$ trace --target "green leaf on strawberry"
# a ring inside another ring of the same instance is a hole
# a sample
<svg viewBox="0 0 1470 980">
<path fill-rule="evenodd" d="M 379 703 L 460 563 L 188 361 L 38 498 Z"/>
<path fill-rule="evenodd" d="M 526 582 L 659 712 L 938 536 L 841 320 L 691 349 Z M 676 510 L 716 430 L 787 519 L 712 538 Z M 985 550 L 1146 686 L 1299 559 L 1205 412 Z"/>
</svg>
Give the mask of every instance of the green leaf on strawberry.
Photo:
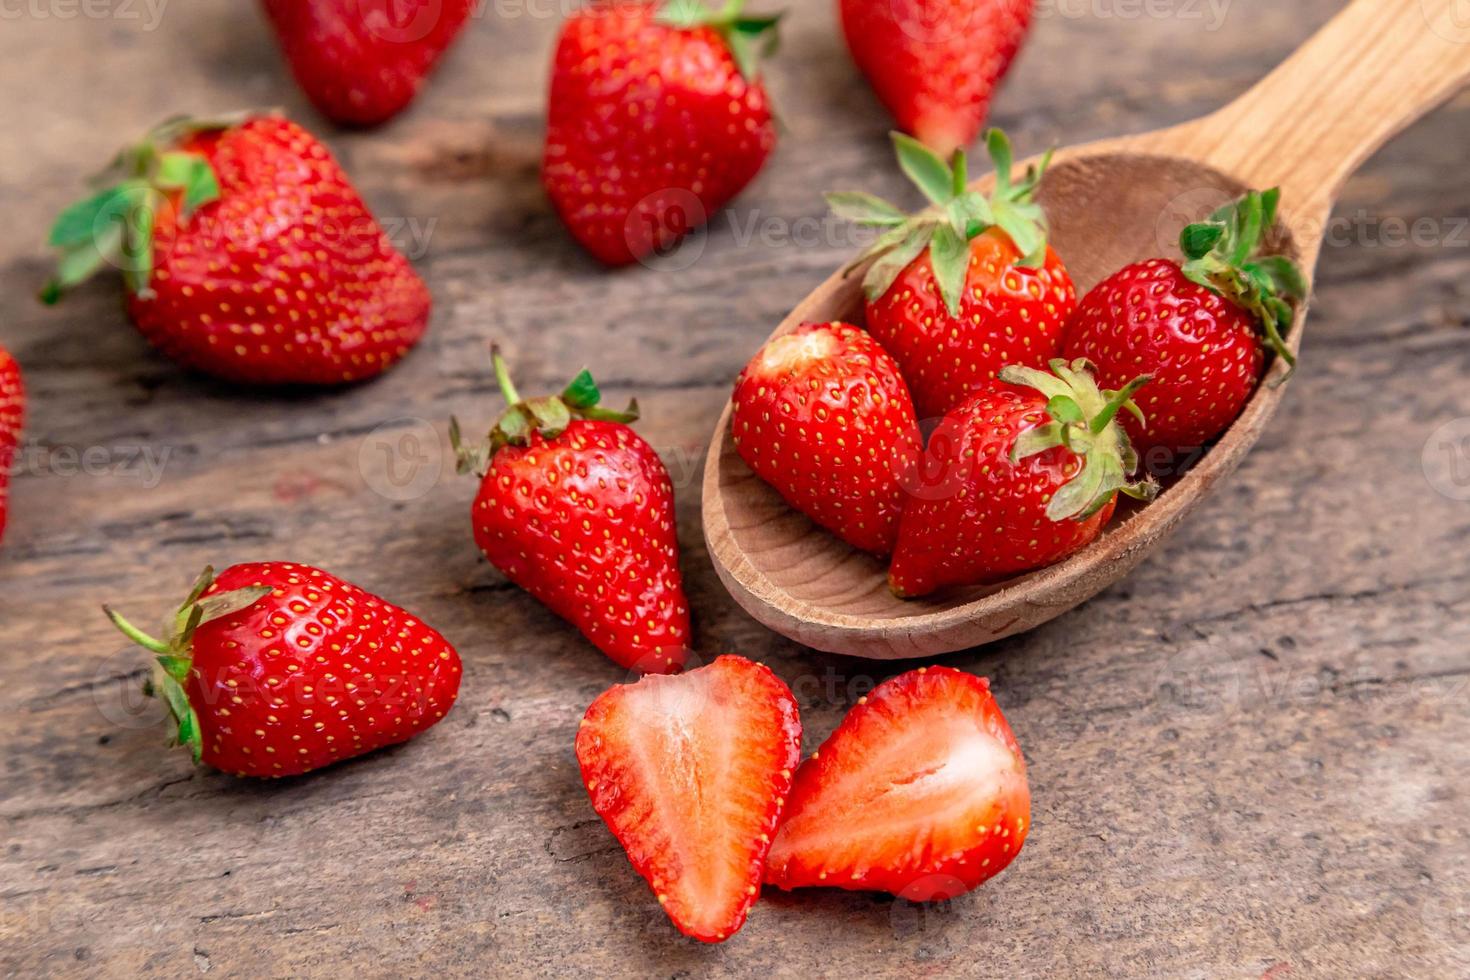
<svg viewBox="0 0 1470 980">
<path fill-rule="evenodd" d="M 1277 220 L 1280 192 L 1275 188 L 1262 192 L 1253 190 L 1214 212 L 1206 221 L 1189 225 L 1181 232 L 1180 245 L 1186 259 L 1181 268 L 1186 278 L 1236 303 L 1255 317 L 1264 336 L 1265 344 L 1290 367 L 1282 381 L 1295 369 L 1296 357 L 1284 340 L 1294 321 L 1292 302 L 1305 298 L 1308 288 L 1304 274 L 1292 260 L 1282 255 L 1265 256 L 1260 253 Z"/>
<path fill-rule="evenodd" d="M 1119 390 L 1102 390 L 1097 386 L 1087 361 L 1058 359 L 1051 361 L 1050 372 L 1012 365 L 1000 372 L 1001 381 L 1035 389 L 1048 397 L 1047 412 L 1052 421 L 1023 432 L 1016 440 L 1010 457 L 1014 463 L 1061 445 L 1084 458 L 1081 471 L 1049 500 L 1045 513 L 1052 521 L 1085 520 L 1100 511 L 1119 493 L 1145 501 L 1157 495 L 1159 485 L 1150 478 L 1131 480 L 1140 463 L 1123 428 L 1114 421 L 1122 409 L 1141 418 L 1141 412 L 1131 397 L 1151 379 L 1147 375 L 1136 378 Z"/>
<path fill-rule="evenodd" d="M 709 26 L 724 40 L 742 76 L 752 83 L 759 78 L 761 61 L 775 54 L 779 46 L 778 26 L 783 14 L 748 16 L 743 11 L 745 0 L 729 0 L 718 10 L 711 10 L 700 0 L 669 0 L 658 12 L 656 19 L 659 23 L 686 30 Z"/>
<path fill-rule="evenodd" d="M 1018 181 L 1014 179 L 1010 142 L 1001 130 L 990 131 L 986 146 L 996 169 L 995 189 L 989 196 L 969 188 L 966 156 L 961 149 L 948 164 L 921 142 L 899 132 L 891 135 L 900 169 L 931 203 L 929 207 L 910 216 L 876 196 L 859 192 L 839 192 L 826 195 L 833 213 L 861 225 L 888 229 L 846 269 L 847 273 L 867 264 L 863 285 L 868 300 L 876 301 L 886 293 L 907 266 L 928 249 L 944 304 L 952 316 L 959 316 L 968 263 L 968 243 L 995 226 L 1005 231 L 1023 257 L 1020 266 L 1039 269 L 1046 261 L 1048 231 L 1044 212 L 1035 197 L 1051 157 L 1050 152 Z"/>
</svg>

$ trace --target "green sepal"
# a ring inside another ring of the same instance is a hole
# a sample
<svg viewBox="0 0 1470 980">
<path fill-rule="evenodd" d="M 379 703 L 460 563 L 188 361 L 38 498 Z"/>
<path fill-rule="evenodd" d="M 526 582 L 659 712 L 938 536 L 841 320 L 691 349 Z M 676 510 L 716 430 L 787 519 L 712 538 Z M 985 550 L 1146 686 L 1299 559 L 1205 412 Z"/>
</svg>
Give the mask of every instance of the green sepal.
<svg viewBox="0 0 1470 980">
<path fill-rule="evenodd" d="M 192 668 L 194 634 L 200 625 L 246 609 L 274 591 L 268 586 L 255 586 L 204 597 L 215 581 L 213 569 L 207 566 L 194 582 L 187 597 L 168 620 L 170 640 L 165 642 L 141 630 L 106 605 L 103 609 L 110 621 L 132 641 L 154 654 L 154 666 L 144 686 L 145 694 L 163 699 L 175 721 L 177 744 L 188 747 L 196 763 L 202 759 L 202 739 L 198 716 L 187 695 L 186 686 Z"/>
<path fill-rule="evenodd" d="M 232 128 L 250 117 L 249 112 L 210 120 L 182 118 L 171 119 L 151 130 L 138 144 L 124 149 L 94 181 L 95 192 L 63 210 L 49 232 L 48 245 L 60 251 L 56 272 L 39 293 L 43 303 L 54 304 L 68 290 L 88 280 L 109 265 L 120 270 L 130 294 L 148 299 L 155 259 L 155 234 L 157 214 L 168 205 L 168 195 L 182 192 L 180 221 L 220 196 L 219 180 L 204 157 L 175 149 L 182 141 L 197 133 Z"/>
<path fill-rule="evenodd" d="M 668 0 L 654 17 L 657 23 L 683 30 L 707 27 L 715 31 L 725 43 L 742 77 L 753 83 L 760 77 L 761 61 L 776 54 L 780 42 L 778 26 L 783 14 L 746 16 L 743 12 L 745 0 L 729 0 L 718 10 L 711 10 L 700 0 Z"/>
<path fill-rule="evenodd" d="M 510 377 L 507 365 L 497 345 L 492 345 L 491 352 L 494 372 L 507 406 L 484 442 L 474 445 L 466 444 L 458 418 L 450 418 L 449 435 L 458 474 L 484 477 L 495 455 L 506 446 L 529 446 L 535 437 L 551 440 L 563 434 L 573 421 L 578 419 L 626 424 L 636 421 L 639 416 L 638 402 L 634 399 L 622 412 L 602 407 L 600 390 L 590 372 L 583 368 L 559 395 L 523 400 Z"/>
<path fill-rule="evenodd" d="M 1280 384 L 1295 371 L 1296 358 L 1285 340 L 1295 320 L 1292 302 L 1305 300 L 1309 287 L 1305 276 L 1293 260 L 1281 255 L 1261 255 L 1261 251 L 1278 217 L 1280 194 L 1278 187 L 1263 192 L 1251 191 L 1214 212 L 1206 221 L 1189 225 L 1181 232 L 1180 245 L 1185 257 L 1181 271 L 1192 281 L 1238 304 L 1255 318 L 1267 347 L 1288 365 L 1288 371 L 1271 383 Z"/>
<path fill-rule="evenodd" d="M 1144 375 L 1117 391 L 1099 389 L 1086 359 L 1050 361 L 1050 372 L 1011 365 L 1001 371 L 999 380 L 1039 391 L 1047 398 L 1046 410 L 1049 420 L 1021 433 L 1014 442 L 1010 458 L 1013 463 L 1061 446 L 1082 457 L 1082 470 L 1053 495 L 1046 508 L 1050 520 L 1084 520 L 1098 513 L 1121 492 L 1138 499 L 1153 499 L 1159 488 L 1153 479 L 1133 480 L 1139 461 L 1124 429 L 1115 419 L 1121 409 L 1137 410 L 1131 396 L 1150 379 Z"/>
<path fill-rule="evenodd" d="M 908 216 L 894 205 L 864 192 L 837 192 L 826 195 L 834 214 L 865 226 L 884 228 L 884 232 L 843 271 L 845 275 L 865 265 L 864 289 L 869 301 L 875 301 L 887 292 L 905 268 L 928 248 L 937 284 L 950 315 L 959 317 L 968 270 L 968 243 L 991 228 L 1001 228 L 1022 255 L 1017 264 L 1030 268 L 1041 268 L 1048 254 L 1046 217 L 1035 197 L 1052 155 L 1049 151 L 1038 166 L 1030 167 L 1019 181 L 1014 178 L 1011 146 L 1003 131 L 991 130 L 986 142 L 996 170 L 995 189 L 989 196 L 968 188 L 967 156 L 959 150 L 948 165 L 923 143 L 900 132 L 890 134 L 900 169 L 928 200 L 929 207 Z"/>
</svg>

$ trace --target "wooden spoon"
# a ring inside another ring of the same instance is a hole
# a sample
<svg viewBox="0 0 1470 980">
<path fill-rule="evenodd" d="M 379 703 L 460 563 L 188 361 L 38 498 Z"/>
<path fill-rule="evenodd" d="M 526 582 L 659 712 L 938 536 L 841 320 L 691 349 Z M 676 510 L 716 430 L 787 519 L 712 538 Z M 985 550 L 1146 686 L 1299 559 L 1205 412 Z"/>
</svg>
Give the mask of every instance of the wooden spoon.
<svg viewBox="0 0 1470 980">
<path fill-rule="evenodd" d="M 1356 0 L 1254 89 L 1210 117 L 1165 130 L 1060 151 L 1040 190 L 1055 244 L 1082 293 L 1125 264 L 1159 255 L 1179 257 L 1175 240 L 1181 227 L 1248 189 L 1282 188 L 1281 213 L 1274 244 L 1312 274 L 1335 198 L 1346 178 L 1382 144 L 1470 81 L 1470 5 L 1463 0 Z M 831 652 L 885 659 L 935 655 L 986 643 L 1033 628 L 1080 604 L 1129 572 L 1242 460 L 1278 407 L 1284 388 L 1262 384 L 1237 421 L 1199 463 L 1150 504 L 1123 512 L 1096 543 L 1062 563 L 994 586 L 952 591 L 920 600 L 897 600 L 887 589 L 885 563 L 850 548 L 797 513 L 744 465 L 732 445 L 728 405 L 711 442 L 703 486 L 704 529 L 716 569 L 735 599 L 761 623 L 808 646 Z M 803 301 L 771 336 L 778 336 L 807 321 L 864 323 L 860 276 L 835 274 Z M 1306 315 L 1302 309 L 1288 342 L 1297 349 Z"/>
</svg>

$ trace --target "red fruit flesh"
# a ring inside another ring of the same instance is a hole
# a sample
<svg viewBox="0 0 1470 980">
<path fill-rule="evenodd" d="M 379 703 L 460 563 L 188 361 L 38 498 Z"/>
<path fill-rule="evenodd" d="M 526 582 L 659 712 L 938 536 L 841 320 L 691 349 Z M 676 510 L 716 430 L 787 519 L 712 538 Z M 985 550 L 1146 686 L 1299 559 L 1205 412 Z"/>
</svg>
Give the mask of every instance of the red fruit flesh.
<svg viewBox="0 0 1470 980">
<path fill-rule="evenodd" d="M 1102 282 L 1084 297 L 1068 327 L 1063 348 L 1067 357 L 1085 357 L 1094 365 L 1099 385 L 1114 389 L 1141 373 L 1153 378 L 1135 399 L 1147 420 L 1146 426 L 1126 412 L 1119 417 L 1146 469 L 1165 476 L 1183 455 L 1192 457 L 1234 421 L 1257 386 L 1264 370 L 1265 354 L 1254 319 L 1246 310 L 1211 290 L 1188 279 L 1177 264 L 1165 259 L 1153 259 L 1126 267 Z"/>
<path fill-rule="evenodd" d="M 472 515 L 476 543 L 498 569 L 584 633 L 600 649 L 624 667 L 649 672 L 677 672 L 683 665 L 690 639 L 689 607 L 680 575 L 672 485 L 666 469 L 651 446 L 625 424 L 576 420 L 559 436 L 549 441 L 534 432 L 530 446 L 507 446 L 496 452 L 481 486 Z"/>
<path fill-rule="evenodd" d="M 683 933 L 705 942 L 721 942 L 739 930 L 758 894 L 764 864 L 798 762 L 801 732 L 797 706 L 787 686 L 765 667 L 736 656 L 722 656 L 708 666 L 678 677 L 646 677 L 636 684 L 613 687 L 590 705 L 577 736 L 576 753 L 592 805 L 625 849 L 634 868 L 646 879 L 675 926 Z"/>
<path fill-rule="evenodd" d="M 1030 828 L 1030 801 L 1023 755 L 985 680 L 950 668 L 931 666 L 886 681 L 860 702 L 797 773 L 783 821 L 768 857 L 765 881 L 785 889 L 820 886 L 882 891 L 919 901 L 949 898 L 973 889 L 1006 867 L 1019 852 Z"/>
<path fill-rule="evenodd" d="M 567 19 L 556 52 L 550 89 L 543 181 L 554 206 L 573 235 L 598 259 L 610 265 L 626 264 L 672 245 L 729 202 L 756 176 L 775 145 L 776 134 L 764 85 L 742 77 L 723 39 L 709 27 L 684 30 L 655 22 L 658 4 L 617 3 L 601 4 Z"/>
<path fill-rule="evenodd" d="M 995 89 L 1008 70 L 1030 24 L 1034 0 L 841 0 L 840 9 L 848 45 L 856 62 L 900 127 L 945 157 L 974 140 L 986 118 Z"/>
<path fill-rule="evenodd" d="M 1018 266 L 1021 256 L 1007 234 L 994 227 L 970 241 L 971 258 L 958 318 L 950 315 L 941 296 L 928 250 L 910 264 L 883 296 L 867 305 L 867 329 L 894 356 L 907 379 L 919 419 L 938 419 L 980 387 L 994 382 L 1001 368 L 1011 364 L 1042 369 L 1060 351 L 1065 323 L 1076 305 L 1076 290 L 1065 266 L 1050 247 L 1040 270 Z"/>
<path fill-rule="evenodd" d="M 438 722 L 455 703 L 461 678 L 460 657 L 441 635 L 405 611 L 318 569 L 291 563 L 240 564 L 222 571 L 204 597 L 254 586 L 273 586 L 274 592 L 244 610 L 200 626 L 194 635 L 192 666 L 184 690 L 200 721 L 203 763 L 242 776 L 275 777 L 295 775 L 409 739 Z"/>
<path fill-rule="evenodd" d="M 906 597 L 923 596 L 945 586 L 993 582 L 1059 561 L 1094 540 L 1114 513 L 1115 501 L 1085 520 L 1052 520 L 1045 511 L 1052 496 L 1079 473 L 1083 458 L 1061 445 L 1013 463 L 1010 456 L 1018 435 L 1049 420 L 1046 397 L 1032 389 L 1001 383 L 976 394 L 948 415 L 932 435 L 906 501 L 889 578 L 895 592 Z"/>
<path fill-rule="evenodd" d="M 748 364 L 736 384 L 733 400 L 732 435 L 742 459 L 764 480 L 777 488 L 791 505 L 857 548 L 880 554 L 891 553 L 896 540 L 903 492 L 901 483 L 916 461 L 922 443 L 910 398 L 895 361 L 867 333 L 846 323 L 808 324 L 770 343 Z"/>
<path fill-rule="evenodd" d="M 431 303 L 426 286 L 383 232 L 326 148 L 299 126 L 277 117 L 259 117 L 231 130 L 198 136 L 181 148 L 205 156 L 215 171 L 222 197 L 180 223 L 172 212 L 161 213 L 155 234 L 157 258 L 150 285 L 154 296 L 131 295 L 128 307 L 140 331 L 163 352 L 189 366 L 234 382 L 277 384 L 331 384 L 357 381 L 378 375 L 406 354 L 426 330 Z"/>
<path fill-rule="evenodd" d="M 16 459 L 24 417 L 25 393 L 19 365 L 4 348 L 0 346 L 0 540 L 3 540 L 8 518 L 8 498 L 10 474 Z"/>
<path fill-rule="evenodd" d="M 466 24 L 477 0 L 435 0 L 408 4 L 397 0 L 263 0 L 265 9 L 276 30 L 291 68 L 304 92 L 322 112 L 337 123 L 366 126 L 381 123 L 396 115 L 414 99 L 425 79 Z"/>
</svg>

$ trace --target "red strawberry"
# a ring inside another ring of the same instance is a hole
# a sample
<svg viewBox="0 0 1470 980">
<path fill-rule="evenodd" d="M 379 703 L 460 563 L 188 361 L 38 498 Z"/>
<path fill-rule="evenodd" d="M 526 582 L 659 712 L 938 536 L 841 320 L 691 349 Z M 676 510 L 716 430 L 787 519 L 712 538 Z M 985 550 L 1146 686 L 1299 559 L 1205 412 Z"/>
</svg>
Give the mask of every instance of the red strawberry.
<svg viewBox="0 0 1470 980">
<path fill-rule="evenodd" d="M 966 157 L 958 153 L 952 169 L 920 144 L 898 133 L 894 137 L 900 164 L 930 200 L 932 207 L 910 218 L 886 202 L 862 193 L 836 193 L 827 197 L 837 214 L 885 231 L 850 269 L 871 261 L 864 279 L 867 329 L 896 358 L 908 382 L 920 419 L 939 418 L 1011 364 L 1040 368 L 1059 353 L 1064 324 L 1077 303 L 1074 284 L 1059 257 L 1046 244 L 1045 218 L 1034 197 L 1045 167 L 1028 172 L 1020 184 L 1011 184 L 1011 149 L 1003 133 L 993 130 L 988 141 L 997 169 L 996 191 L 990 197 L 967 190 Z"/>
<path fill-rule="evenodd" d="M 841 0 L 840 8 L 844 30 L 855 61 L 901 128 L 945 156 L 974 140 L 986 118 L 995 89 L 1008 70 L 1030 24 L 1035 0 Z"/>
<path fill-rule="evenodd" d="M 304 565 L 278 562 L 235 565 L 216 576 L 207 568 L 170 622 L 166 641 L 145 634 L 108 608 L 113 624 L 158 658 L 150 691 L 164 698 L 178 723 L 177 742 L 190 747 L 197 761 L 240 776 L 277 777 L 296 775 L 409 739 L 440 721 L 455 702 L 461 679 L 460 657 L 442 636 L 407 612 L 321 570 Z"/>
<path fill-rule="evenodd" d="M 888 680 L 858 702 L 835 731 L 798 770 L 782 824 L 769 854 L 765 882 L 787 889 L 818 886 L 884 891 L 916 901 L 948 899 L 972 890 L 1005 868 L 1018 854 L 1030 828 L 1030 800 L 1023 755 L 985 680 L 948 667 L 927 667 Z"/>
<path fill-rule="evenodd" d="M 585 369 L 560 395 L 523 401 L 511 382 L 499 351 L 493 353 L 496 375 L 509 408 L 491 431 L 487 447 L 464 447 L 457 420 L 450 429 L 462 471 L 483 478 L 471 515 L 476 543 L 495 567 L 576 627 L 603 652 L 624 667 L 652 673 L 675 673 L 683 667 L 690 638 L 689 607 L 680 574 L 672 482 L 656 451 L 626 424 L 638 418 L 636 401 L 623 414 L 598 407 L 601 392 Z"/>
<path fill-rule="evenodd" d="M 901 481 L 916 461 L 922 443 L 910 397 L 893 359 L 868 335 L 849 323 L 807 324 L 769 343 L 747 364 L 734 390 L 732 432 L 737 451 L 756 474 L 776 488 L 791 505 L 857 548 L 881 554 L 892 552 L 903 498 Z"/>
<path fill-rule="evenodd" d="M 1307 284 L 1294 263 L 1282 256 L 1259 256 L 1262 238 L 1274 225 L 1280 192 L 1273 190 L 1264 193 L 1252 192 L 1213 215 L 1209 221 L 1187 227 L 1181 237 L 1186 263 L 1159 258 L 1133 264 L 1110 276 L 1086 295 L 1066 330 L 1064 349 L 1068 357 L 1086 357 L 1095 367 L 1100 385 L 1115 386 L 1140 373 L 1152 375 L 1152 383 L 1139 399 L 1143 419 L 1121 419 L 1148 468 L 1164 468 L 1175 454 L 1193 454 L 1233 423 L 1260 381 L 1268 351 L 1294 366 L 1295 356 L 1283 340 L 1294 319 L 1288 300 L 1304 298 Z"/>
<path fill-rule="evenodd" d="M 1129 481 L 1139 462 L 1115 417 L 1120 409 L 1138 410 L 1129 399 L 1148 379 L 1138 378 L 1119 391 L 1100 391 L 1081 361 L 1067 364 L 1060 359 L 1051 363 L 1052 373 L 1011 366 L 1002 371 L 1001 382 L 980 391 L 948 415 L 932 435 L 906 502 L 889 578 L 893 591 L 901 597 L 923 596 L 945 586 L 993 582 L 1059 561 L 1093 541 L 1112 515 L 1118 491 L 1146 500 L 1157 491 L 1154 483 Z"/>
<path fill-rule="evenodd" d="M 264 8 L 274 26 L 292 70 L 306 95 L 328 117 L 341 124 L 367 126 L 385 122 L 406 107 L 465 25 L 478 0 L 316 0 L 263 0 Z"/>
<path fill-rule="evenodd" d="M 8 514 L 8 488 L 11 469 L 15 461 L 24 418 L 25 392 L 19 365 L 4 348 L 0 346 L 0 540 L 3 540 Z"/>
<path fill-rule="evenodd" d="M 294 123 L 272 116 L 253 116 L 242 122 L 176 121 L 164 124 L 118 159 L 98 194 L 64 211 L 51 234 L 51 244 L 63 250 L 59 272 L 42 295 L 49 302 L 109 264 L 123 269 L 130 290 L 129 311 L 140 331 L 163 352 L 184 364 L 231 381 L 272 384 L 333 384 L 375 377 L 402 357 L 423 336 L 432 303 L 424 283 L 392 245 L 326 148 Z"/>
<path fill-rule="evenodd" d="M 732 0 L 714 14 L 698 0 L 670 0 L 666 3 L 604 0 L 566 20 L 557 49 L 551 82 L 543 179 L 552 202 L 570 231 L 595 257 L 610 265 L 626 264 L 671 246 L 737 195 L 759 172 L 777 140 L 769 100 L 758 73 L 758 56 L 774 48 L 776 17 L 743 16 L 743 0 Z"/>
<path fill-rule="evenodd" d="M 767 668 L 737 656 L 722 656 L 709 665 L 678 677 L 645 677 L 636 684 L 616 686 L 602 695 L 588 708 L 575 742 L 583 781 L 594 807 L 627 852 L 632 865 L 648 883 L 678 930 L 704 942 L 722 942 L 741 928 L 759 892 L 764 864 L 799 760 L 801 731 L 797 705 L 786 685 Z"/>
</svg>

